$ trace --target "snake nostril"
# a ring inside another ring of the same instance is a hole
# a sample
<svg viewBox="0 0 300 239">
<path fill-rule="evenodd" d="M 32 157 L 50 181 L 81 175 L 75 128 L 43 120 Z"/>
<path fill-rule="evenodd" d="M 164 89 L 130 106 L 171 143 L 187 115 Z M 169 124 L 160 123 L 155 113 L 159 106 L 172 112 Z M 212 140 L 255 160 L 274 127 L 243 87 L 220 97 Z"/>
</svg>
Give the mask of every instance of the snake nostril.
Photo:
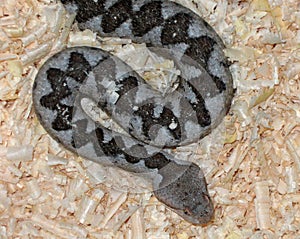
<svg viewBox="0 0 300 239">
<path fill-rule="evenodd" d="M 191 216 L 192 214 L 191 210 L 189 208 L 185 208 L 184 210 L 184 214 L 187 215 Z"/>
</svg>

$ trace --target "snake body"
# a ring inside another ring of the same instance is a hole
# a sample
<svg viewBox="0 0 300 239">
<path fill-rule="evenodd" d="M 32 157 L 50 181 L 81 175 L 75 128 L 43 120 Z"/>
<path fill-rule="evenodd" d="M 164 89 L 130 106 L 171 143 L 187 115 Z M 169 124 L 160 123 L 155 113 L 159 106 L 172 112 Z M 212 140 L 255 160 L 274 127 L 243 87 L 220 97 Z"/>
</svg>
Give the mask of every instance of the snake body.
<svg viewBox="0 0 300 239">
<path fill-rule="evenodd" d="M 176 88 L 171 93 L 164 95 L 151 87 L 125 63 L 109 53 L 97 48 L 81 46 L 66 49 L 54 55 L 43 64 L 36 77 L 33 87 L 33 103 L 38 119 L 49 134 L 68 149 L 85 158 L 101 164 L 116 166 L 128 171 L 138 173 L 148 173 L 153 183 L 153 192 L 158 199 L 186 220 L 194 224 L 205 224 L 211 220 L 214 210 L 213 205 L 208 193 L 206 181 L 203 172 L 196 164 L 177 159 L 165 149 L 187 144 L 202 138 L 218 125 L 230 108 L 233 95 L 233 85 L 228 63 L 223 52 L 224 46 L 219 36 L 204 20 L 187 8 L 170 1 L 145 0 L 141 1 L 129 0 L 61 0 L 67 11 L 75 14 L 79 30 L 90 29 L 102 36 L 110 36 L 130 38 L 133 42 L 146 44 L 149 49 L 157 54 L 173 60 L 182 74 L 177 77 Z M 96 120 L 88 113 L 89 109 L 96 112 L 98 107 L 108 114 L 126 131 L 124 134 L 108 128 Z"/>
</svg>

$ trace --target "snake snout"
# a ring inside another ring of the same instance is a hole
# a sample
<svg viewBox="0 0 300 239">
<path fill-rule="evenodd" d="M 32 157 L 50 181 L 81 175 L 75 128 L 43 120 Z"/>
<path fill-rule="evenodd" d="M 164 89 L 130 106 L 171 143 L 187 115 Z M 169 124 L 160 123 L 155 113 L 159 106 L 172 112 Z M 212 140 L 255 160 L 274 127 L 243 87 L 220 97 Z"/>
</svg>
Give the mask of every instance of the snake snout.
<svg viewBox="0 0 300 239">
<path fill-rule="evenodd" d="M 158 186 L 156 185 L 154 192 L 156 197 L 174 211 L 186 220 L 193 224 L 198 225 L 207 224 L 212 218 L 214 213 L 214 209 L 212 201 L 209 196 L 205 179 L 203 172 L 196 164 L 192 163 L 188 165 L 179 164 L 172 162 L 166 166 L 159 170 L 162 179 Z M 174 179 L 174 172 L 177 172 L 177 177 Z"/>
<path fill-rule="evenodd" d="M 193 216 L 194 220 L 193 224 L 201 224 L 201 225 L 209 223 L 212 219 L 214 214 L 214 209 L 213 204 L 211 200 L 208 195 L 203 195 L 202 203 L 197 205 L 192 209 L 188 209 L 186 212 L 190 213 L 191 216 Z"/>
</svg>

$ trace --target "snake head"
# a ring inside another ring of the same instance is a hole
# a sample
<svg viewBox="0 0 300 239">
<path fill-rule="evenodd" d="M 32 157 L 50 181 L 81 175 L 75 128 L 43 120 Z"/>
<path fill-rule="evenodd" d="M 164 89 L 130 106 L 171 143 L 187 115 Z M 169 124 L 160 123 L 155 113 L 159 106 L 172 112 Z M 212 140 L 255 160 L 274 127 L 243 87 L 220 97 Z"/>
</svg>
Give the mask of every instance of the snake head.
<svg viewBox="0 0 300 239">
<path fill-rule="evenodd" d="M 211 221 L 214 213 L 214 209 L 213 204 L 208 194 L 206 181 L 202 170 L 194 163 L 187 164 L 182 162 L 182 164 L 177 162 L 172 161 L 166 166 L 159 170 L 159 180 L 154 181 L 154 193 L 158 200 L 162 202 L 187 221 L 195 225 L 201 225 L 206 224 Z"/>
</svg>

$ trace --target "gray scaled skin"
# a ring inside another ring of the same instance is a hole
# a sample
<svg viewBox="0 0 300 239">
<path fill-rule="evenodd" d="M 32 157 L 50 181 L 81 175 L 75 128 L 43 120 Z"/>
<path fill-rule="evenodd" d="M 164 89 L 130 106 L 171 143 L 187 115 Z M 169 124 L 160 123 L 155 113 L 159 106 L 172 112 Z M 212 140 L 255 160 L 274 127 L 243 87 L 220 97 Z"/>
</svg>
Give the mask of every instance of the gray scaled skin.
<svg viewBox="0 0 300 239">
<path fill-rule="evenodd" d="M 129 38 L 138 43 L 145 42 L 151 51 L 173 60 L 181 73 L 177 80 L 177 88 L 166 96 L 153 89 L 125 63 L 103 50 L 91 47 L 74 47 L 59 52 L 46 61 L 37 74 L 33 88 L 33 103 L 37 117 L 48 133 L 57 141 L 73 152 L 89 160 L 106 165 L 115 166 L 130 172 L 146 174 L 153 183 L 153 192 L 158 199 L 190 223 L 198 225 L 207 223 L 212 219 L 214 211 L 213 205 L 208 193 L 206 181 L 203 172 L 196 164 L 177 159 L 165 150 L 194 142 L 202 138 L 218 125 L 229 110 L 233 95 L 232 78 L 228 68 L 229 65 L 223 52 L 224 46 L 216 32 L 200 17 L 183 6 L 167 1 L 139 1 L 121 0 L 117 1 L 91 0 L 84 1 L 74 0 L 61 0 L 69 13 L 76 13 L 77 26 L 82 30 L 90 29 L 102 36 L 113 36 Z M 107 128 L 100 124 L 94 116 L 99 114 L 99 108 L 105 112 L 125 130 L 125 134 Z"/>
</svg>

